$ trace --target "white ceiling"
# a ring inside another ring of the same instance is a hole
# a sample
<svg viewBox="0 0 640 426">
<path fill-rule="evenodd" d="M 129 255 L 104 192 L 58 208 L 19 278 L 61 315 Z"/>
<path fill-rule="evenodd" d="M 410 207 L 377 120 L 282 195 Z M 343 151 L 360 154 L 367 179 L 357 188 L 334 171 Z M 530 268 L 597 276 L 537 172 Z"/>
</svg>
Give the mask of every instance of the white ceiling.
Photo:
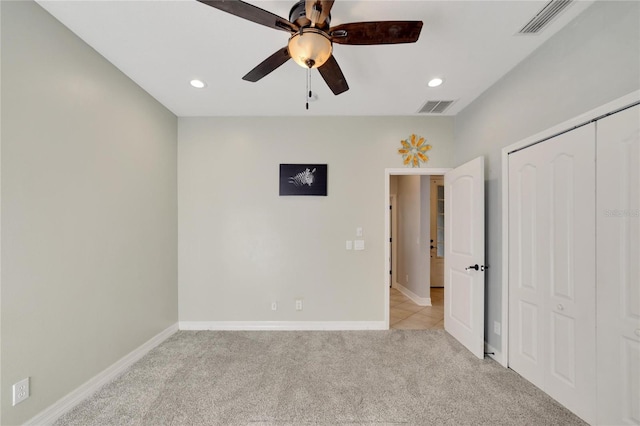
<svg viewBox="0 0 640 426">
<path fill-rule="evenodd" d="M 241 79 L 248 71 L 287 43 L 289 34 L 241 19 L 192 0 L 165 1 L 153 0 L 88 0 L 78 1 L 56 0 L 38 0 L 39 4 L 164 105 L 178 116 L 362 115 L 415 115 L 427 100 L 456 100 L 444 115 L 455 115 L 593 2 L 576 1 L 538 35 L 517 35 L 519 31 L 549 0 L 487 1 L 483 0 L 461 1 L 336 0 L 332 10 L 332 26 L 349 22 L 384 20 L 422 20 L 424 24 L 420 38 L 416 44 L 373 46 L 334 45 L 334 54 L 351 89 L 337 97 L 333 95 L 315 69 L 311 76 L 312 89 L 319 97 L 305 110 L 306 71 L 291 60 L 255 84 Z M 252 4 L 288 19 L 289 11 L 295 1 L 249 0 Z M 438 88 L 427 88 L 427 82 L 435 76 L 445 78 L 445 83 Z M 188 83 L 193 78 L 203 79 L 209 85 L 204 89 L 194 89 Z"/>
</svg>

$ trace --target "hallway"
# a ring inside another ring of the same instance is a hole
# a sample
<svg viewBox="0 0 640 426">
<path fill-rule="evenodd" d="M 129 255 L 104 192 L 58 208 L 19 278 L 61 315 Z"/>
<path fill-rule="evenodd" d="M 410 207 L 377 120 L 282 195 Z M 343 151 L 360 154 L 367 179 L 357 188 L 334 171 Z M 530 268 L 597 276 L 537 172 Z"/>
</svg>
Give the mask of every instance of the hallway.
<svg viewBox="0 0 640 426">
<path fill-rule="evenodd" d="M 410 299 L 395 288 L 390 288 L 390 329 L 416 330 L 433 329 L 444 329 L 444 288 L 431 288 L 431 298 L 432 306 L 420 306 L 416 304 Z"/>
</svg>

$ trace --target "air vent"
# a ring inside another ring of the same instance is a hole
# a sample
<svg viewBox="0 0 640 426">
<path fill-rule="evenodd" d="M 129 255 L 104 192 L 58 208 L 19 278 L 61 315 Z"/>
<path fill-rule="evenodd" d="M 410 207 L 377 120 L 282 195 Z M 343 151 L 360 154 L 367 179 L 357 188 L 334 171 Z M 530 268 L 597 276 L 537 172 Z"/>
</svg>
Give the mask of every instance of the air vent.
<svg viewBox="0 0 640 426">
<path fill-rule="evenodd" d="M 434 101 L 427 101 L 424 105 L 419 111 L 419 113 L 423 113 L 428 114 L 426 113 L 439 114 L 443 113 L 455 102 L 451 100 L 436 100 Z"/>
<path fill-rule="evenodd" d="M 552 0 L 542 8 L 519 32 L 521 34 L 535 34 L 541 31 L 545 27 L 574 1 L 572 0 Z"/>
</svg>

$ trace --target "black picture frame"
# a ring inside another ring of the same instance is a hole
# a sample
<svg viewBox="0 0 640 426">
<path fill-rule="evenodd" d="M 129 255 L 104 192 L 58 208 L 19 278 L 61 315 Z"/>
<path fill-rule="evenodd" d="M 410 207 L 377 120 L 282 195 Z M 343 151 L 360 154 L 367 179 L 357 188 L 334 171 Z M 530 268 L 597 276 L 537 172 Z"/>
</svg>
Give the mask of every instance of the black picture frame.
<svg viewBox="0 0 640 426">
<path fill-rule="evenodd" d="M 327 175 L 328 171 L 327 164 L 280 164 L 279 196 L 327 196 Z"/>
</svg>

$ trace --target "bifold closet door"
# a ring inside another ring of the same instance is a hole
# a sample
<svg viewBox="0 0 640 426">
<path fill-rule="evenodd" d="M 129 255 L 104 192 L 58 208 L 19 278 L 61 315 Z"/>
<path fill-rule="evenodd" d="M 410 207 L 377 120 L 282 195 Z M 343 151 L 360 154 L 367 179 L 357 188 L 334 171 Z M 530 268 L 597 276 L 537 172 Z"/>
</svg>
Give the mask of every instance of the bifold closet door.
<svg viewBox="0 0 640 426">
<path fill-rule="evenodd" d="M 597 156 L 598 186 L 597 191 L 598 287 L 597 291 L 598 345 L 598 424 L 640 424 L 640 216 L 640 106 L 636 106 L 603 119 L 597 122 Z"/>
<path fill-rule="evenodd" d="M 590 124 L 509 155 L 509 366 L 588 422 L 596 422 L 595 273 L 595 124 Z"/>
</svg>

